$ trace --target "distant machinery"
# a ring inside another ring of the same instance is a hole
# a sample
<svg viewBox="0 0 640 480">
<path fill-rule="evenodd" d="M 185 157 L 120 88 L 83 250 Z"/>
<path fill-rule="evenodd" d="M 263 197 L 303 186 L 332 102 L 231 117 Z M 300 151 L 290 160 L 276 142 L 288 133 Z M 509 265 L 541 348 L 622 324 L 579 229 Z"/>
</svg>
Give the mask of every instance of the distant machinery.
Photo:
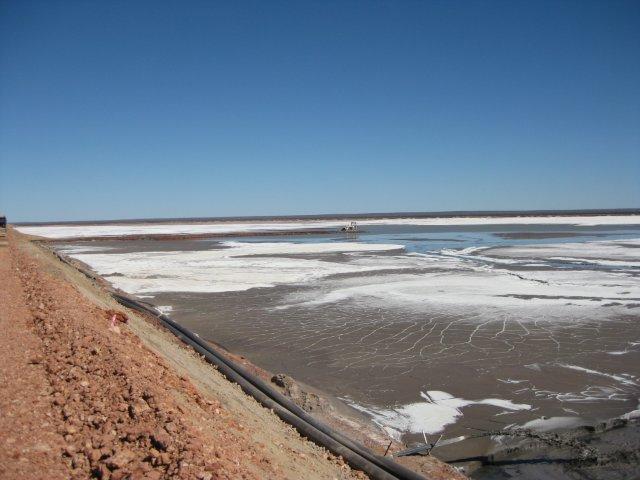
<svg viewBox="0 0 640 480">
<path fill-rule="evenodd" d="M 356 222 L 357 221 L 352 221 L 347 225 L 341 228 L 341 231 L 344 232 L 353 233 L 357 233 L 358 231 L 358 226 Z"/>
<path fill-rule="evenodd" d="M 6 216 L 0 214 L 0 228 L 6 228 Z"/>
</svg>

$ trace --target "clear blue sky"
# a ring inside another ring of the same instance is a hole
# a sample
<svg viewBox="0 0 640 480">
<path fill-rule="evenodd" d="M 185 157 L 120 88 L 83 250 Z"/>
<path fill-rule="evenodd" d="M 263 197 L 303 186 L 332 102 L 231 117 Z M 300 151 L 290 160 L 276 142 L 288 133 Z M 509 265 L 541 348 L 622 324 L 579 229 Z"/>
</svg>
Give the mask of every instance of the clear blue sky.
<svg viewBox="0 0 640 480">
<path fill-rule="evenodd" d="M 58 1 L 0 0 L 0 207 L 13 221 L 348 212 L 640 207 L 640 1 L 393 1 Z"/>
</svg>

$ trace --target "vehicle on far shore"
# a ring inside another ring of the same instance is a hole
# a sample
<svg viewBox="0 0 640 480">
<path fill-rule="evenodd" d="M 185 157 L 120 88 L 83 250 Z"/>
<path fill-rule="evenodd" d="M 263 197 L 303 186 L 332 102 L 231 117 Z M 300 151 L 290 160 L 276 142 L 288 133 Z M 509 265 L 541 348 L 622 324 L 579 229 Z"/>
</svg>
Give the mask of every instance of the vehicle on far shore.
<svg viewBox="0 0 640 480">
<path fill-rule="evenodd" d="M 351 221 L 349 224 L 341 228 L 341 232 L 356 233 L 358 230 L 358 226 L 356 221 Z"/>
</svg>

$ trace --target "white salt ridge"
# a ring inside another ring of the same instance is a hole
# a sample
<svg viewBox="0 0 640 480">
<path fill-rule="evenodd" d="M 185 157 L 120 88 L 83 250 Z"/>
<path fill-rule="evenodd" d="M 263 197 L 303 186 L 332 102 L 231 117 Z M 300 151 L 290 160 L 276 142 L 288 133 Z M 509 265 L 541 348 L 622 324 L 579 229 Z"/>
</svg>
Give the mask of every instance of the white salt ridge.
<svg viewBox="0 0 640 480">
<path fill-rule="evenodd" d="M 432 434 L 440 432 L 448 425 L 455 423 L 463 414 L 461 408 L 473 405 L 489 405 L 512 411 L 525 410 L 531 409 L 531 405 L 525 404 L 517 404 L 507 400 L 495 398 L 490 398 L 478 400 L 469 400 L 455 397 L 443 391 L 421 392 L 421 397 L 426 401 L 413 403 L 398 407 L 383 409 L 355 404 L 350 402 L 351 406 L 371 416 L 374 422 L 386 431 L 389 435 L 398 440 L 406 433 L 417 433 Z"/>
<path fill-rule="evenodd" d="M 635 342 L 629 341 L 631 342 L 627 342 L 629 346 L 627 347 L 623 350 L 614 351 L 610 351 L 606 352 L 607 354 L 612 355 L 622 355 L 634 352 L 634 353 L 638 351 L 637 350 L 633 348 L 639 345 L 640 345 L 640 343 L 639 342 Z"/>
<path fill-rule="evenodd" d="M 589 380 L 584 390 L 576 392 L 560 392 L 532 387 L 530 388 L 536 398 L 554 399 L 561 402 L 574 403 L 578 404 L 583 403 L 590 403 L 606 401 L 628 401 L 629 394 L 636 391 L 638 384 L 635 378 L 631 375 L 625 373 L 619 374 L 611 374 L 580 366 L 563 363 L 551 363 L 542 365 L 536 364 L 525 365 L 525 368 L 529 368 L 540 372 L 549 367 L 557 367 L 564 368 L 583 373 L 592 376 L 613 380 L 621 385 L 599 385 L 592 379 Z"/>
<path fill-rule="evenodd" d="M 609 378 L 626 385 L 631 385 L 635 386 L 638 385 L 634 380 L 632 376 L 628 374 L 612 374 L 606 373 L 591 369 L 574 365 L 559 363 L 557 365 L 561 367 L 590 374 Z"/>
<path fill-rule="evenodd" d="M 640 418 L 640 404 L 639 402 L 637 409 L 636 409 L 625 414 L 620 417 L 621 418 L 629 420 Z"/>
<path fill-rule="evenodd" d="M 575 403 L 590 403 L 606 401 L 628 401 L 628 394 L 619 388 L 615 388 L 595 385 L 589 385 L 585 390 L 578 392 L 557 392 L 548 390 L 532 388 L 533 394 L 538 398 L 554 399 L 560 402 Z"/>
<path fill-rule="evenodd" d="M 620 418 L 621 418 L 629 420 L 636 419 L 640 418 L 640 409 L 636 409 L 621 416 Z"/>
<path fill-rule="evenodd" d="M 632 239 L 628 240 L 600 241 L 516 246 L 501 247 L 488 249 L 484 258 L 495 259 L 499 258 L 511 261 L 518 259 L 543 259 L 597 264 L 602 265 L 636 267 L 640 265 L 640 239 Z M 452 254 L 464 255 L 469 254 L 464 251 L 452 252 Z"/>
<path fill-rule="evenodd" d="M 505 270 L 496 270 L 459 264 L 454 266 L 445 261 L 434 266 L 450 269 L 443 271 L 429 271 L 413 274 L 389 274 L 354 278 L 325 280 L 317 289 L 290 295 L 287 303 L 280 308 L 299 306 L 314 306 L 347 301 L 364 301 L 383 305 L 390 303 L 402 308 L 414 308 L 424 306 L 482 306 L 494 308 L 556 306 L 588 307 L 599 306 L 616 302 L 622 304 L 636 303 L 640 297 L 640 282 L 630 275 L 600 271 L 528 271 L 517 272 L 517 276 Z M 363 266 L 375 262 L 393 270 L 393 259 L 385 258 L 384 260 L 372 259 L 361 260 L 358 264 Z M 398 260 L 395 268 L 415 268 L 419 262 L 406 263 Z"/>
<path fill-rule="evenodd" d="M 587 264 L 598 265 L 606 267 L 628 268 L 633 267 L 635 268 L 640 267 L 640 261 L 631 261 L 609 260 L 587 258 L 565 257 L 551 257 L 550 260 L 554 260 L 559 261 L 570 263 Z"/>
<path fill-rule="evenodd" d="M 489 264 L 506 265 L 515 265 L 531 267 L 536 266 L 546 266 L 539 260 L 602 266 L 620 269 L 633 269 L 640 266 L 640 238 L 621 241 L 594 241 L 588 242 L 496 247 L 472 247 L 461 249 L 444 249 L 440 251 L 442 255 L 474 261 L 481 261 Z"/>
<path fill-rule="evenodd" d="M 372 251 L 377 252 L 403 249 L 402 245 L 380 244 L 366 244 L 354 242 L 330 243 L 310 243 L 298 244 L 282 242 L 274 243 L 224 242 L 227 248 L 201 251 L 140 252 L 109 254 L 75 254 L 71 256 L 87 264 L 99 274 L 104 276 L 116 287 L 133 294 L 168 292 L 217 292 L 240 291 L 262 287 L 272 287 L 277 285 L 307 282 L 333 274 L 356 273 L 385 269 L 375 264 L 367 266 L 357 265 L 344 262 L 333 262 L 314 259 L 268 256 Z"/>
<path fill-rule="evenodd" d="M 536 371 L 541 372 L 542 370 L 541 365 L 538 363 L 531 363 L 533 364 L 528 364 L 524 365 L 525 368 Z"/>
<path fill-rule="evenodd" d="M 128 224 L 17 226 L 16 229 L 23 233 L 51 238 L 74 238 L 104 236 L 155 235 L 217 234 L 264 231 L 277 231 L 319 229 L 336 229 L 345 225 L 345 220 L 313 220 L 293 221 L 219 222 L 173 224 L 162 223 Z M 556 225 L 594 226 L 599 225 L 640 225 L 640 215 L 595 215 L 593 216 L 538 216 L 498 217 L 463 217 L 366 219 L 358 220 L 359 225 L 411 225 L 424 226 L 473 225 L 539 225 L 543 224 Z"/>
<path fill-rule="evenodd" d="M 541 418 L 529 421 L 520 426 L 515 426 L 518 428 L 531 429 L 540 432 L 546 432 L 555 430 L 573 428 L 584 425 L 588 425 L 589 423 L 577 417 L 566 417 L 556 416 L 558 417 Z"/>
</svg>

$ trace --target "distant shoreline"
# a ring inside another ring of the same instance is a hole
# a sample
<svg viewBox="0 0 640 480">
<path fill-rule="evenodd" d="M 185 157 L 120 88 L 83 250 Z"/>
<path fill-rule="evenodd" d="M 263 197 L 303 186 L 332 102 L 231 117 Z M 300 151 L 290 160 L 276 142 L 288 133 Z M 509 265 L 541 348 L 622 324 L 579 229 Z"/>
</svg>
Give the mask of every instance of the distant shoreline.
<svg viewBox="0 0 640 480">
<path fill-rule="evenodd" d="M 516 217 L 563 216 L 614 215 L 640 215 L 640 208 L 621 208 L 617 209 L 575 209 L 553 210 L 498 210 L 476 211 L 447 211 L 425 212 L 387 212 L 326 214 L 306 215 L 240 216 L 200 217 L 171 217 L 124 219 L 68 221 L 63 220 L 31 222 L 11 222 L 17 226 L 58 225 L 79 225 L 124 224 L 165 223 L 169 224 L 179 222 L 188 223 L 247 221 L 290 220 L 354 220 L 409 217 L 418 218 L 445 218 L 468 217 Z"/>
<path fill-rule="evenodd" d="M 165 240 L 184 239 L 200 239 L 220 237 L 279 235 L 299 235 L 336 233 L 342 230 L 346 222 L 356 218 L 360 227 L 359 232 L 366 233 L 368 228 L 396 225 L 401 226 L 445 228 L 458 227 L 476 227 L 484 225 L 571 225 L 580 227 L 617 226 L 628 226 L 635 229 L 640 227 L 640 215 L 607 213 L 598 215 L 541 214 L 484 216 L 438 216 L 434 215 L 412 216 L 402 215 L 375 217 L 347 217 L 349 220 L 335 218 L 291 219 L 285 220 L 273 218 L 260 221 L 251 221 L 246 219 L 233 221 L 225 220 L 202 221 L 186 220 L 169 222 L 165 221 L 91 223 L 18 225 L 13 227 L 24 234 L 50 239 L 85 240 L 94 240 L 120 237 L 132 239 L 161 239 Z"/>
<path fill-rule="evenodd" d="M 108 235 L 97 236 L 50 238 L 43 237 L 36 240 L 41 243 L 64 244 L 74 242 L 115 241 L 139 241 L 147 240 L 162 241 L 185 240 L 197 240 L 218 239 L 242 237 L 266 237 L 289 236 L 322 235 L 336 234 L 334 231 L 324 229 L 320 230 L 307 229 L 309 230 L 295 230 L 240 232 L 209 233 L 201 234 L 138 234 L 110 236 Z"/>
</svg>

